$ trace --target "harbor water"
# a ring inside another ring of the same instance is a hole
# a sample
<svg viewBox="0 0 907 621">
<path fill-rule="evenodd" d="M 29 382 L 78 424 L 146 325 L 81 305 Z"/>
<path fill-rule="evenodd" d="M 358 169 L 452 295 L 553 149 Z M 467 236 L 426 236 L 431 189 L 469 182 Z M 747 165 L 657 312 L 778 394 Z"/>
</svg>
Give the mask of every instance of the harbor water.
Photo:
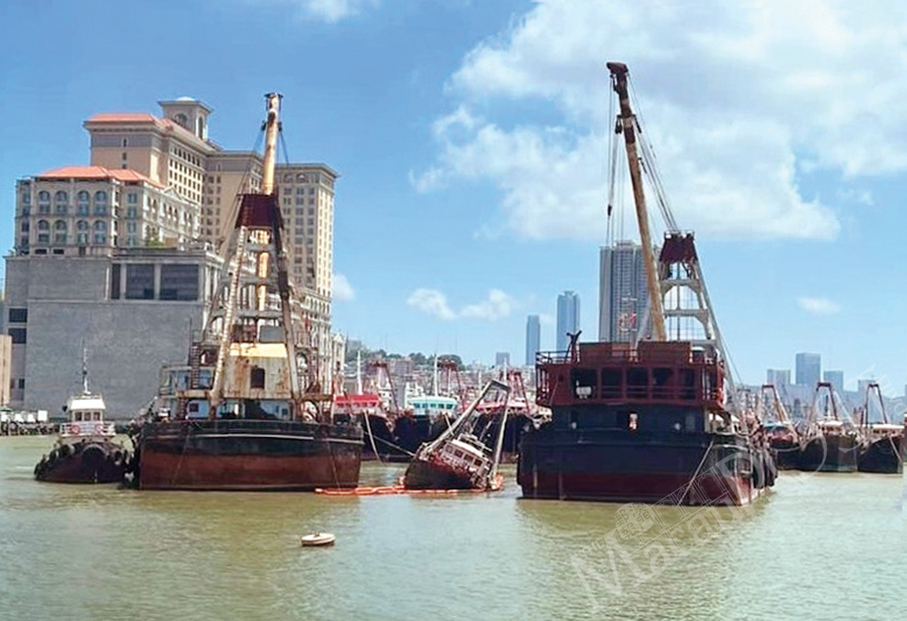
<svg viewBox="0 0 907 621">
<path fill-rule="evenodd" d="M 228 493 L 142 492 L 107 486 L 42 484 L 33 480 L 32 467 L 51 446 L 52 437 L 0 437 L 0 619 L 493 619 L 897 619 L 907 613 L 907 541 L 903 478 L 889 475 L 783 473 L 773 490 L 749 509 L 714 509 L 522 500 L 510 466 L 504 492 L 443 497 L 415 496 L 332 497 L 308 493 Z M 363 464 L 362 484 L 389 484 L 402 474 L 404 465 Z M 333 532 L 338 542 L 331 548 L 301 548 L 300 536 L 317 531 Z"/>
</svg>

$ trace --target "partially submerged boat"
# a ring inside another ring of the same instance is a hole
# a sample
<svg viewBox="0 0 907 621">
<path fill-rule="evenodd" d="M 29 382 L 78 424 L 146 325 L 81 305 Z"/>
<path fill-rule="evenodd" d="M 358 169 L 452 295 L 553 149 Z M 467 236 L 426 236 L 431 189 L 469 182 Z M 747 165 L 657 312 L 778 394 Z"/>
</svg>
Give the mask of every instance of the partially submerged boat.
<svg viewBox="0 0 907 621">
<path fill-rule="evenodd" d="M 486 384 L 478 398 L 435 440 L 421 446 L 404 474 L 403 484 L 406 489 L 437 489 L 446 490 L 485 489 L 490 490 L 499 485 L 498 466 L 500 462 L 503 439 L 507 416 L 506 398 L 503 402 L 500 415 L 493 420 L 482 423 L 478 407 L 492 389 L 502 390 L 509 394 L 510 387 L 493 379 Z M 488 442 L 493 438 L 493 444 Z"/>
<path fill-rule="evenodd" d="M 123 445 L 115 441 L 116 432 L 114 424 L 105 420 L 106 406 L 102 396 L 89 391 L 87 367 L 83 360 L 83 391 L 69 398 L 65 408 L 69 418 L 68 422 L 61 424 L 58 437 L 52 450 L 35 466 L 34 473 L 36 479 L 40 481 L 63 483 L 113 483 L 122 481 L 130 460 L 130 453 Z"/>
</svg>

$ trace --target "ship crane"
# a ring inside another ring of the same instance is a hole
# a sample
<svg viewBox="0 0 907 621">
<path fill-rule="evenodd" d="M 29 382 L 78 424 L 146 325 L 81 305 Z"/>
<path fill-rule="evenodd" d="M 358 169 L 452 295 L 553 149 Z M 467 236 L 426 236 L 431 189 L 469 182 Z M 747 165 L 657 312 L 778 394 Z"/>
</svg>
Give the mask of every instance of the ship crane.
<svg viewBox="0 0 907 621">
<path fill-rule="evenodd" d="M 657 168 L 653 151 L 646 140 L 641 139 L 643 129 L 631 106 L 629 86 L 629 71 L 626 63 L 608 62 L 612 87 L 618 98 L 619 109 L 613 137 L 623 136 L 631 181 L 642 250 L 649 304 L 645 305 L 648 322 L 644 321 L 637 338 L 643 338 L 647 335 L 646 322 L 652 331 L 648 337 L 655 341 L 674 340 L 690 341 L 696 348 L 717 350 L 726 365 L 730 360 L 715 317 L 696 252 L 693 232 L 681 232 L 676 222 Z M 643 180 L 644 172 L 655 195 L 657 204 L 665 224 L 665 234 L 657 261 L 651 233 Z M 727 373 L 728 393 L 733 403 L 737 393 L 732 373 Z M 612 165 L 610 182 L 612 189 L 617 175 Z M 616 152 L 616 141 L 612 146 L 612 153 Z M 609 201 L 608 212 L 610 217 L 612 206 Z"/>
</svg>

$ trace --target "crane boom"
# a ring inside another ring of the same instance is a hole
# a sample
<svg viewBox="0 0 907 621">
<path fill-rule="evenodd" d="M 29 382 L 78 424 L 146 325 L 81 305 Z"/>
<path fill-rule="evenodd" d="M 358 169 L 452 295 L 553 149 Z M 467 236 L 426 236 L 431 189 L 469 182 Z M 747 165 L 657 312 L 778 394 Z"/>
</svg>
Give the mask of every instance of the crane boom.
<svg viewBox="0 0 907 621">
<path fill-rule="evenodd" d="M 631 109 L 627 84 L 629 70 L 625 64 L 616 62 L 608 62 L 607 66 L 611 73 L 612 85 L 619 98 L 620 113 L 619 117 L 621 130 L 624 136 L 640 236 L 645 267 L 646 280 L 650 303 L 650 315 L 653 331 L 653 340 L 662 341 L 667 340 L 662 296 L 650 232 L 642 177 L 639 164 L 639 159 L 633 113 Z"/>
</svg>

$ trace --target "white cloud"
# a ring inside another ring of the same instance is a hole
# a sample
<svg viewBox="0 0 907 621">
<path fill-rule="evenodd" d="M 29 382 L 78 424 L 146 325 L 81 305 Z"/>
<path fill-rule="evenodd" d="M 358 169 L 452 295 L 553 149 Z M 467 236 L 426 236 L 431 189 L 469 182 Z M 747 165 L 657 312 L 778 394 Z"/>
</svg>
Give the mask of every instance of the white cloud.
<svg viewBox="0 0 907 621">
<path fill-rule="evenodd" d="M 332 281 L 333 299 L 341 301 L 352 301 L 355 297 L 355 292 L 349 281 L 344 274 L 336 273 L 333 276 Z"/>
<path fill-rule="evenodd" d="M 305 16 L 332 24 L 359 14 L 364 10 L 379 5 L 380 0 L 278 0 L 283 3 L 298 6 Z"/>
<path fill-rule="evenodd" d="M 604 60 L 627 61 L 648 138 L 658 151 L 660 169 L 680 226 L 715 236 L 832 239 L 840 232 L 840 221 L 830 206 L 800 191 L 797 175 L 825 169 L 849 179 L 907 170 L 907 117 L 885 112 L 898 109 L 907 95 L 907 81 L 901 79 L 907 67 L 907 6 L 892 2 L 869 5 L 806 0 L 738 5 L 715 1 L 682 8 L 672 3 L 540 1 L 506 31 L 473 48 L 449 82 L 449 91 L 456 101 L 454 112 L 437 120 L 433 128 L 440 148 L 436 163 L 412 178 L 416 188 L 424 192 L 459 179 L 492 181 L 503 193 L 503 219 L 507 228 L 523 237 L 601 239 L 604 223 L 607 145 L 613 120 L 607 117 L 610 86 Z M 539 110 L 539 99 L 556 109 L 563 121 L 551 123 L 551 115 L 515 117 L 518 110 Z M 484 118 L 477 110 L 494 110 L 493 118 Z"/>
<path fill-rule="evenodd" d="M 486 319 L 492 321 L 507 317 L 510 315 L 515 305 L 513 298 L 502 290 L 496 289 L 490 290 L 486 299 L 476 304 L 469 305 L 463 308 L 460 313 L 460 317 L 471 318 Z"/>
<path fill-rule="evenodd" d="M 540 324 L 545 325 L 554 325 L 555 321 L 554 316 L 547 314 L 540 314 L 539 316 L 540 320 Z"/>
<path fill-rule="evenodd" d="M 479 319 L 495 321 L 509 316 L 518 304 L 512 296 L 499 289 L 491 289 L 485 299 L 477 303 L 464 306 L 458 313 L 451 308 L 444 293 L 436 289 L 420 288 L 412 293 L 407 300 L 407 304 L 417 309 L 446 321 L 458 318 Z"/>
<path fill-rule="evenodd" d="M 829 299 L 825 298 L 807 297 L 805 296 L 798 298 L 798 305 L 804 310 L 812 314 L 823 315 L 830 315 L 840 312 L 840 305 Z"/>
<path fill-rule="evenodd" d="M 443 320 L 448 321 L 456 318 L 456 314 L 449 306 L 447 302 L 446 297 L 442 292 L 434 289 L 420 288 L 413 292 L 407 300 L 407 305 L 414 307 L 428 314 L 433 315 Z"/>
</svg>

